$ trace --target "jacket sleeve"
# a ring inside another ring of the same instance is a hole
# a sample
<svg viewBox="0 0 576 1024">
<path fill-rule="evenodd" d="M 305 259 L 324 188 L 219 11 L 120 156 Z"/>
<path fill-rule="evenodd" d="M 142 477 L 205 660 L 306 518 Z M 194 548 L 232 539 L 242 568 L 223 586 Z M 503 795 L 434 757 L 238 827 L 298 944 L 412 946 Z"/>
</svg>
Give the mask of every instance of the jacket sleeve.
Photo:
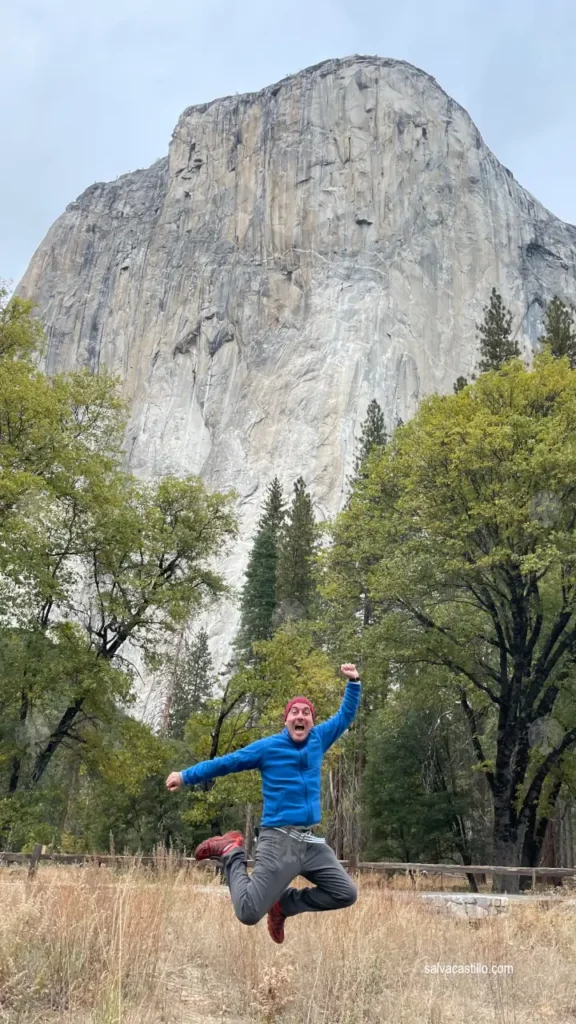
<svg viewBox="0 0 576 1024">
<path fill-rule="evenodd" d="M 337 713 L 329 719 L 316 727 L 316 731 L 321 735 L 322 746 L 324 753 L 346 731 L 352 722 L 357 712 L 360 700 L 361 690 L 360 680 L 348 681 L 341 706 Z"/>
<path fill-rule="evenodd" d="M 184 770 L 181 774 L 183 782 L 187 785 L 192 785 L 210 780 L 216 777 L 260 767 L 265 740 L 259 740 L 244 748 L 223 756 L 201 762 Z"/>
</svg>

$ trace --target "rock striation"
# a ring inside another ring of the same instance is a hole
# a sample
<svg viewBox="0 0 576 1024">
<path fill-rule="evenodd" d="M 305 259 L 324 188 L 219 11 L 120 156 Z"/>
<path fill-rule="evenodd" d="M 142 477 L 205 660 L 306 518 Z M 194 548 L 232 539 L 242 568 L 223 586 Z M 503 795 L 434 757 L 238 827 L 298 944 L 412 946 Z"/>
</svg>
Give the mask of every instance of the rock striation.
<svg viewBox="0 0 576 1024">
<path fill-rule="evenodd" d="M 488 149 L 468 115 L 426 73 L 402 61 L 359 56 L 322 63 L 254 94 L 229 97 L 185 109 L 174 131 L 168 157 L 145 169 L 87 189 L 56 221 L 32 259 L 18 292 L 37 301 L 48 337 L 47 368 L 52 371 L 84 365 L 109 368 L 122 376 L 132 410 L 126 441 L 129 464 L 140 475 L 200 473 L 211 489 L 237 489 L 243 526 L 242 541 L 222 566 L 232 584 L 239 586 L 265 486 L 276 472 L 287 490 L 301 473 L 312 492 L 320 519 L 341 508 L 359 427 L 374 396 L 384 409 L 389 426 L 412 415 L 423 393 L 451 390 L 457 375 L 469 375 L 476 359 L 476 323 L 495 284 L 514 313 L 523 349 L 528 353 L 541 332 L 543 305 L 555 294 L 576 303 L 576 228 L 560 222 L 523 189 Z M 231 604 L 211 616 L 208 626 L 217 663 L 224 660 L 237 619 Z"/>
</svg>

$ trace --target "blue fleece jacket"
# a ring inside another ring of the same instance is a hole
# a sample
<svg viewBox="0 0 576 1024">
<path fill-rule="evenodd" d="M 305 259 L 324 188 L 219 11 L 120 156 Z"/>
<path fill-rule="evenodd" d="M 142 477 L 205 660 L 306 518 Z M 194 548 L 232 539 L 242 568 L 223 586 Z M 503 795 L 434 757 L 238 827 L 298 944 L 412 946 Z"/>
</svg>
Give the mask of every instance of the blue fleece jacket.
<svg viewBox="0 0 576 1024">
<path fill-rule="evenodd" d="M 321 782 L 321 765 L 325 752 L 347 729 L 355 717 L 360 700 L 361 686 L 359 680 L 348 682 L 340 709 L 333 717 L 312 728 L 304 741 L 294 741 L 285 727 L 282 732 L 255 742 L 242 749 L 221 757 L 202 762 L 181 772 L 185 784 L 192 785 L 235 772 L 258 769 L 262 777 L 263 809 L 261 825 L 265 827 L 294 825 L 311 826 L 321 822 L 320 788 Z"/>
</svg>

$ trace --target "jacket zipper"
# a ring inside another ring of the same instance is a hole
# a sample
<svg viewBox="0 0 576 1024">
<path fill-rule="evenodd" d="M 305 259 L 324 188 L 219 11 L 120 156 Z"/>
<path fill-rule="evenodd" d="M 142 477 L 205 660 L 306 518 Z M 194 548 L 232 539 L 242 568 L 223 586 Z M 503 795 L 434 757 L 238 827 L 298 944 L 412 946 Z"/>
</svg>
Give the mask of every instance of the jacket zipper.
<svg viewBox="0 0 576 1024">
<path fill-rule="evenodd" d="M 303 772 L 302 767 L 304 756 L 304 751 L 300 755 L 300 768 L 304 789 L 304 793 L 306 810 L 306 814 L 309 819 L 310 816 L 307 795 L 307 789 L 304 771 Z"/>
</svg>

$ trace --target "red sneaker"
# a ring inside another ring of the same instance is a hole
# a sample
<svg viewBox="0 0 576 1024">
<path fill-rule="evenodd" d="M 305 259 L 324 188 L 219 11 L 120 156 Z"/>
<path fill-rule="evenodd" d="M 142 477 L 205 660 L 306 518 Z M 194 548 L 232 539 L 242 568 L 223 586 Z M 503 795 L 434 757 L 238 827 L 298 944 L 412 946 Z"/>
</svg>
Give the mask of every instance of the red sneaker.
<svg viewBox="0 0 576 1024">
<path fill-rule="evenodd" d="M 226 833 L 222 836 L 217 836 L 207 839 L 200 843 L 195 852 L 195 859 L 198 861 L 211 858 L 218 858 L 231 849 L 237 847 L 242 847 L 244 844 L 244 836 L 239 832 L 234 831 Z"/>
<path fill-rule="evenodd" d="M 284 939 L 284 924 L 286 916 L 282 911 L 278 901 L 269 909 L 267 916 L 267 921 L 268 931 L 273 941 L 279 944 L 283 943 Z"/>
</svg>

